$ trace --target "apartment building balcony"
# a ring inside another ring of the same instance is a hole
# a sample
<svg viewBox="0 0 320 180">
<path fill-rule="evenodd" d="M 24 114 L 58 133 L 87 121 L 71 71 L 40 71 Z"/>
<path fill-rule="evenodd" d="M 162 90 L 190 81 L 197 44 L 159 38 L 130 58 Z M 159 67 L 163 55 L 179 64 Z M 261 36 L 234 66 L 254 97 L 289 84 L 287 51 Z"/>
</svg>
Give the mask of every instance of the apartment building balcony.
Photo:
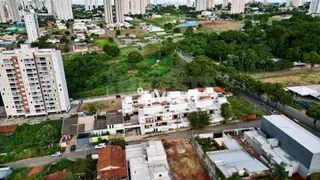
<svg viewBox="0 0 320 180">
<path fill-rule="evenodd" d="M 14 68 L 13 64 L 5 64 L 4 67 L 6 69 L 10 69 L 8 70 L 12 69 L 10 70 L 14 69 Z"/>
</svg>

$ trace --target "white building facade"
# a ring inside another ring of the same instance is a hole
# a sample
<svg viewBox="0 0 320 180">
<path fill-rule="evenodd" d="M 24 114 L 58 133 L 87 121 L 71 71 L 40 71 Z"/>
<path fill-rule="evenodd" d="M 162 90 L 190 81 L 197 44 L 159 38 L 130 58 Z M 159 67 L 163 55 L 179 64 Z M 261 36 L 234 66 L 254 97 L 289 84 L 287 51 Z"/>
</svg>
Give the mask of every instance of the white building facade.
<svg viewBox="0 0 320 180">
<path fill-rule="evenodd" d="M 0 0 L 0 23 L 4 23 L 7 22 L 6 8 L 4 3 Z"/>
<path fill-rule="evenodd" d="M 173 91 L 169 92 L 161 98 L 159 98 L 158 94 L 155 98 L 153 93 L 145 93 L 140 96 L 137 100 L 133 100 L 131 96 L 126 97 L 122 102 L 122 113 L 126 123 L 126 119 L 129 125 L 131 119 L 137 119 L 139 123 L 141 131 L 141 134 L 163 131 L 167 131 L 171 129 L 175 129 L 189 126 L 189 122 L 187 118 L 191 112 L 201 111 L 205 111 L 210 115 L 211 119 L 211 123 L 217 123 L 223 121 L 221 114 L 220 108 L 223 103 L 227 103 L 226 97 L 217 94 L 212 87 L 207 87 L 202 93 L 197 89 L 189 89 L 188 92 Z"/>
<path fill-rule="evenodd" d="M 19 2 L 18 4 L 17 0 L 6 0 L 7 5 L 8 9 L 7 9 L 11 20 L 13 21 L 11 22 L 21 21 L 21 17 L 19 11 Z"/>
<path fill-rule="evenodd" d="M 38 21 L 37 14 L 33 12 L 25 12 L 24 14 L 24 18 L 27 32 L 28 38 L 28 42 L 31 43 L 37 41 L 40 36 L 40 33 Z"/>
<path fill-rule="evenodd" d="M 30 45 L 23 44 L 20 49 L 16 49 L 12 51 L 4 51 L 0 53 L 0 89 L 4 104 L 7 116 L 27 116 L 46 115 L 49 113 L 53 113 L 67 111 L 70 107 L 69 97 L 62 60 L 61 52 L 54 49 L 46 49 L 30 48 Z"/>
<path fill-rule="evenodd" d="M 111 23 L 115 22 L 113 20 L 113 16 L 112 5 L 111 0 L 104 0 L 104 9 L 105 19 L 105 23 Z"/>
<path fill-rule="evenodd" d="M 231 14 L 237 14 L 244 13 L 245 9 L 245 0 L 232 0 L 231 7 Z"/>
<path fill-rule="evenodd" d="M 309 10 L 309 14 L 319 14 L 320 12 L 320 0 L 312 0 L 310 6 Z"/>
<path fill-rule="evenodd" d="M 45 6 L 49 14 L 54 14 L 54 4 L 53 0 L 45 0 L 44 2 L 44 6 Z"/>
<path fill-rule="evenodd" d="M 145 14 L 146 10 L 146 4 L 145 0 L 130 0 L 130 10 L 131 14 Z"/>
<path fill-rule="evenodd" d="M 54 0 L 54 7 L 55 13 L 57 17 L 57 19 L 64 20 L 66 20 L 73 19 L 72 2 L 72 0 Z"/>
<path fill-rule="evenodd" d="M 215 0 L 206 0 L 206 9 L 213 10 L 211 9 L 215 8 Z"/>
<path fill-rule="evenodd" d="M 207 9 L 206 4 L 206 0 L 196 0 L 195 3 L 195 10 L 198 11 L 206 10 Z"/>
<path fill-rule="evenodd" d="M 124 14 L 123 9 L 124 11 L 123 7 L 124 7 L 125 0 L 116 0 L 114 1 L 115 5 L 116 21 L 119 22 L 124 22 Z"/>
<path fill-rule="evenodd" d="M 286 7 L 292 6 L 295 7 L 303 6 L 304 1 L 302 0 L 286 0 Z"/>
</svg>

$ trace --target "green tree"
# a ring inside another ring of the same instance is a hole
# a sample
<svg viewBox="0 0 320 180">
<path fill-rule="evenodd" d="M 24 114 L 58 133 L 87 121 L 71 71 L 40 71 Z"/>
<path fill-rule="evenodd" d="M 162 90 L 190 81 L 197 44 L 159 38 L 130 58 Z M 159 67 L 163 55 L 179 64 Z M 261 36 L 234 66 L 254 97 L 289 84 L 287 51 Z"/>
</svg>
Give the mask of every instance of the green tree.
<svg viewBox="0 0 320 180">
<path fill-rule="evenodd" d="M 73 41 L 77 38 L 75 36 L 71 36 L 70 40 L 71 39 Z"/>
<path fill-rule="evenodd" d="M 59 134 L 59 133 L 52 125 L 48 124 L 40 128 L 36 135 L 37 137 L 38 143 L 42 146 L 49 146 L 53 147 L 53 143 L 55 143 Z"/>
<path fill-rule="evenodd" d="M 116 46 L 110 46 L 107 44 L 106 43 L 103 47 L 103 50 L 106 54 L 112 56 L 110 57 L 115 57 L 119 55 L 120 53 L 120 49 Z"/>
<path fill-rule="evenodd" d="M 67 45 L 65 45 L 63 51 L 66 53 L 70 51 L 69 46 Z"/>
<path fill-rule="evenodd" d="M 312 51 L 312 52 L 304 54 L 304 61 L 305 63 L 309 63 L 311 67 L 311 71 L 312 71 L 314 66 L 316 65 L 314 64 L 320 64 L 320 56 L 316 51 Z"/>
<path fill-rule="evenodd" d="M 173 24 L 171 23 L 166 23 L 164 26 L 165 29 L 170 30 L 173 28 Z"/>
<path fill-rule="evenodd" d="M 173 32 L 176 33 L 181 33 L 181 29 L 179 28 L 174 28 Z"/>
<path fill-rule="evenodd" d="M 193 112 L 188 115 L 188 120 L 192 129 L 196 129 L 203 128 L 209 125 L 210 123 L 210 117 L 208 113 L 203 111 L 196 111 L 198 112 Z"/>
<path fill-rule="evenodd" d="M 191 62 L 187 65 L 187 73 L 190 79 L 194 81 L 196 80 L 199 84 L 201 86 L 205 86 L 210 85 L 213 81 L 214 77 L 216 77 L 216 71 L 214 66 L 212 62 L 208 57 L 204 56 L 198 56 Z"/>
<path fill-rule="evenodd" d="M 267 67 L 267 65 L 266 67 L 268 61 L 271 61 L 271 58 L 273 58 L 273 56 L 271 52 L 270 52 L 271 50 L 267 45 L 263 44 L 258 44 L 254 46 L 254 49 L 260 59 L 259 63 L 263 69 L 265 73 Z"/>
<path fill-rule="evenodd" d="M 189 36 L 187 35 L 191 35 L 195 32 L 194 31 L 193 27 L 187 27 L 186 32 L 185 30 L 184 35 Z"/>
<path fill-rule="evenodd" d="M 137 63 L 143 60 L 143 56 L 138 52 L 134 51 L 130 53 L 129 52 L 128 58 L 128 62 L 131 63 Z"/>
<path fill-rule="evenodd" d="M 126 146 L 129 144 L 123 139 L 117 139 L 113 140 L 109 143 L 112 145 L 119 146 L 123 148 L 121 149 L 125 149 L 125 145 Z"/>
<path fill-rule="evenodd" d="M 226 121 L 231 119 L 234 115 L 234 113 L 232 109 L 230 104 L 226 103 L 225 103 L 221 105 L 221 115 Z"/>
<path fill-rule="evenodd" d="M 121 35 L 121 31 L 120 30 L 116 30 L 116 36 L 117 36 Z"/>
<path fill-rule="evenodd" d="M 276 164 L 274 169 L 271 175 L 275 180 L 287 180 L 288 178 L 288 173 L 286 172 L 284 167 L 280 165 Z"/>
<path fill-rule="evenodd" d="M 227 179 L 230 180 L 241 180 L 241 176 L 240 178 L 239 174 L 233 174 L 232 176 Z"/>
<path fill-rule="evenodd" d="M 70 35 L 70 32 L 69 31 L 65 31 L 65 35 L 68 36 Z"/>
<path fill-rule="evenodd" d="M 306 113 L 308 116 L 314 119 L 313 124 L 314 122 L 314 126 L 316 126 L 317 121 L 320 120 L 320 107 L 316 105 L 314 105 L 308 109 Z"/>
<path fill-rule="evenodd" d="M 97 108 L 96 104 L 90 103 L 92 104 L 88 104 L 85 109 L 86 109 L 86 112 L 91 115 L 95 114 L 97 112 Z"/>
</svg>

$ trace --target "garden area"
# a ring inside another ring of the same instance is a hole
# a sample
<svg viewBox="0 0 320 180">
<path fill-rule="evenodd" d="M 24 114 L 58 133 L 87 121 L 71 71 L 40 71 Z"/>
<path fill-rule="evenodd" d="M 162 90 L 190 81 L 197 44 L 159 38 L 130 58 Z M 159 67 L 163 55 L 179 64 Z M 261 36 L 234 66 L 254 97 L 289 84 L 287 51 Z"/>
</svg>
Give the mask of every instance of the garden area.
<svg viewBox="0 0 320 180">
<path fill-rule="evenodd" d="M 61 137 L 60 132 L 61 132 L 62 122 L 61 120 L 55 120 L 53 121 L 48 121 L 37 124 L 32 125 L 28 124 L 19 125 L 13 135 L 9 137 L 0 136 L 0 153 L 6 153 L 7 155 L 0 156 L 0 164 L 19 160 L 29 158 L 44 156 L 52 154 L 57 151 L 61 150 L 57 143 L 58 143 Z"/>
<path fill-rule="evenodd" d="M 58 162 L 55 164 L 48 164 L 44 166 L 41 166 L 30 168 L 25 167 L 21 168 L 14 169 L 12 173 L 9 178 L 9 180 L 32 180 L 45 179 L 45 177 L 51 174 L 63 171 L 68 175 L 63 177 L 62 180 L 66 179 L 79 180 L 78 175 L 82 176 L 86 175 L 86 179 L 94 179 L 96 174 L 96 167 L 97 161 L 90 158 L 85 158 L 87 159 L 79 159 L 75 160 L 67 159 L 63 159 Z"/>
</svg>

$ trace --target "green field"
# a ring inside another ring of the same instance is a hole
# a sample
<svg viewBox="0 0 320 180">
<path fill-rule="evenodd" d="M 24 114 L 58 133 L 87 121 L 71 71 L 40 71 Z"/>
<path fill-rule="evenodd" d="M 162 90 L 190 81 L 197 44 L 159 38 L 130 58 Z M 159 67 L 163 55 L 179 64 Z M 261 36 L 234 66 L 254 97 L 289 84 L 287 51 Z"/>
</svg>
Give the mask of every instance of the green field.
<svg viewBox="0 0 320 180">
<path fill-rule="evenodd" d="M 107 44 L 111 46 L 117 46 L 117 44 L 113 41 L 112 43 L 109 39 L 109 37 L 94 37 L 94 41 L 97 45 L 98 47 L 102 49 L 105 44 Z"/>
<path fill-rule="evenodd" d="M 174 17 L 163 17 L 159 18 L 152 18 L 143 20 L 148 24 L 152 24 L 151 25 L 163 27 L 165 23 L 168 23 L 174 20 L 178 20 L 178 18 Z"/>
</svg>

